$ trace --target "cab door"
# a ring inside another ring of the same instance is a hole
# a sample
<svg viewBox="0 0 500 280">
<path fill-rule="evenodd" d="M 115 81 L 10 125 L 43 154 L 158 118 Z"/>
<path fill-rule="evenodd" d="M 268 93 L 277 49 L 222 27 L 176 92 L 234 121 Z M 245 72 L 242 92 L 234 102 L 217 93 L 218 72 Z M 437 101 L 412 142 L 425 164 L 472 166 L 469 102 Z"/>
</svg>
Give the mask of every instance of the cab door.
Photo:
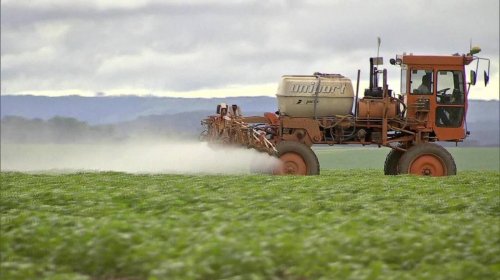
<svg viewBox="0 0 500 280">
<path fill-rule="evenodd" d="M 436 72 L 435 82 L 436 81 L 435 103 L 434 114 L 434 131 L 439 141 L 454 140 L 460 140 L 465 138 L 464 120 L 466 108 L 465 87 L 465 79 L 463 70 L 449 69 L 438 69 Z"/>
</svg>

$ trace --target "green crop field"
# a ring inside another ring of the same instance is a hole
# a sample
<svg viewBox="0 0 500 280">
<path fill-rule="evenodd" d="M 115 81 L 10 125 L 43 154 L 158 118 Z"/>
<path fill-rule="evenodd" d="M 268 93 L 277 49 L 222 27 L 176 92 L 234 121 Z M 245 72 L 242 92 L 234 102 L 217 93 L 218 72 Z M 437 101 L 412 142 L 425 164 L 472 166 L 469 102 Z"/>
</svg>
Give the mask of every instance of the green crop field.
<svg viewBox="0 0 500 280">
<path fill-rule="evenodd" d="M 381 169 L 373 170 L 352 169 L 348 170 L 323 170 L 321 176 L 305 177 L 283 177 L 259 175 L 236 176 L 136 175 L 121 173 L 33 174 L 1 172 L 1 217 L 0 242 L 1 258 L 0 279 L 329 279 L 500 279 L 500 173 L 496 171 L 462 171 L 456 176 L 441 178 L 405 176 L 383 176 Z"/>
</svg>

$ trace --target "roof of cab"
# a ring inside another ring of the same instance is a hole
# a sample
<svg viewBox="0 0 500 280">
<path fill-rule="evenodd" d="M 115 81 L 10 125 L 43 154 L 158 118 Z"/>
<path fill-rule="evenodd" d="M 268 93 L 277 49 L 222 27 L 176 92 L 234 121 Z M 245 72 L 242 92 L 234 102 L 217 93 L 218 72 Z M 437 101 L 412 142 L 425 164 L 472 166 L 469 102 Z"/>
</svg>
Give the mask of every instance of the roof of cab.
<svg viewBox="0 0 500 280">
<path fill-rule="evenodd" d="M 402 60 L 404 64 L 413 65 L 468 65 L 473 60 L 473 56 L 459 55 L 449 55 L 445 56 L 427 55 L 404 55 Z"/>
</svg>

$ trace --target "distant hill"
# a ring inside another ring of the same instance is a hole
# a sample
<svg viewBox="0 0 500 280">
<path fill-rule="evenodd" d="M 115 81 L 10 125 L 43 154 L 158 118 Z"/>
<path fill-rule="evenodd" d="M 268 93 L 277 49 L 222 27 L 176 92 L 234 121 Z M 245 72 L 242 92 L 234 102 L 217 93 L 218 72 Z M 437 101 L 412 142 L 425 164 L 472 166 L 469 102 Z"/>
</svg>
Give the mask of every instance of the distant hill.
<svg viewBox="0 0 500 280">
<path fill-rule="evenodd" d="M 462 145 L 475 146 L 493 146 L 500 147 L 500 101 L 490 101 L 470 100 L 467 115 L 467 129 L 471 134 Z"/>
<path fill-rule="evenodd" d="M 485 100 L 470 100 L 468 108 L 467 119 L 469 123 L 481 122 L 490 121 L 494 121 L 498 123 L 500 118 L 500 102 L 497 100 L 483 101 Z"/>
<path fill-rule="evenodd" d="M 60 122 L 65 125 L 69 123 L 77 124 L 76 119 L 85 124 L 79 124 L 81 129 L 91 131 L 92 137 L 111 135 L 116 138 L 125 138 L 131 135 L 156 135 L 162 137 L 170 136 L 187 137 L 195 137 L 203 130 L 199 122 L 206 116 L 215 113 L 216 105 L 225 102 L 229 104 L 240 104 L 245 115 L 260 115 L 264 112 L 274 112 L 277 108 L 277 100 L 272 97 L 240 97 L 207 99 L 197 98 L 193 99 L 181 98 L 125 96 L 107 97 L 86 97 L 76 96 L 54 97 L 28 96 L 1 96 L 2 140 L 14 141 L 23 141 L 20 139 L 35 139 L 32 132 L 46 133 L 47 129 L 41 130 L 36 126 L 43 126 L 59 132 L 58 127 L 64 127 Z M 471 100 L 469 104 L 467 127 L 471 134 L 461 146 L 500 146 L 500 124 L 499 101 L 487 101 Z M 26 128 L 24 132 L 20 132 L 15 129 L 21 126 Z M 54 117 L 74 118 L 75 120 L 63 120 Z M 15 116 L 23 119 L 9 119 L 5 116 Z"/>
<path fill-rule="evenodd" d="M 276 99 L 272 97 L 251 97 L 217 98 L 208 99 L 200 98 L 141 97 L 137 96 L 84 97 L 80 96 L 72 96 L 54 97 L 25 95 L 21 96 L 11 95 L 0 96 L 1 106 L 1 117 L 8 116 L 18 116 L 30 119 L 38 118 L 46 120 L 56 116 L 71 117 L 92 124 L 109 124 L 134 120 L 142 116 L 157 115 L 170 115 L 187 112 L 200 111 L 215 111 L 217 104 L 224 102 L 231 104 L 242 104 L 242 112 L 259 112 L 276 111 L 277 106 Z"/>
</svg>

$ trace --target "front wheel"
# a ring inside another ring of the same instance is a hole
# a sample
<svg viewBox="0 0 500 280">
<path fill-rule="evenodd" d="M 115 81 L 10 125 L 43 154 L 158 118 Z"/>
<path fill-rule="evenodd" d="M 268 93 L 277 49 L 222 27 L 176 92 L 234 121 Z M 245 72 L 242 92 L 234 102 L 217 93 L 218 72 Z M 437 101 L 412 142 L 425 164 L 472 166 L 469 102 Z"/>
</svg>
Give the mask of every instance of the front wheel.
<svg viewBox="0 0 500 280">
<path fill-rule="evenodd" d="M 456 175 L 457 170 L 455 162 L 451 154 L 443 147 L 432 143 L 426 143 L 413 146 L 406 151 L 401 157 L 399 161 L 399 174 L 408 174 L 430 176 L 445 176 Z"/>
<path fill-rule="evenodd" d="M 318 159 L 316 155 L 312 149 L 306 145 L 298 142 L 290 141 L 282 141 L 275 147 L 278 151 L 277 155 L 281 162 L 280 166 L 276 168 L 274 173 L 278 175 L 319 175 L 319 171 L 320 167 Z"/>
</svg>

